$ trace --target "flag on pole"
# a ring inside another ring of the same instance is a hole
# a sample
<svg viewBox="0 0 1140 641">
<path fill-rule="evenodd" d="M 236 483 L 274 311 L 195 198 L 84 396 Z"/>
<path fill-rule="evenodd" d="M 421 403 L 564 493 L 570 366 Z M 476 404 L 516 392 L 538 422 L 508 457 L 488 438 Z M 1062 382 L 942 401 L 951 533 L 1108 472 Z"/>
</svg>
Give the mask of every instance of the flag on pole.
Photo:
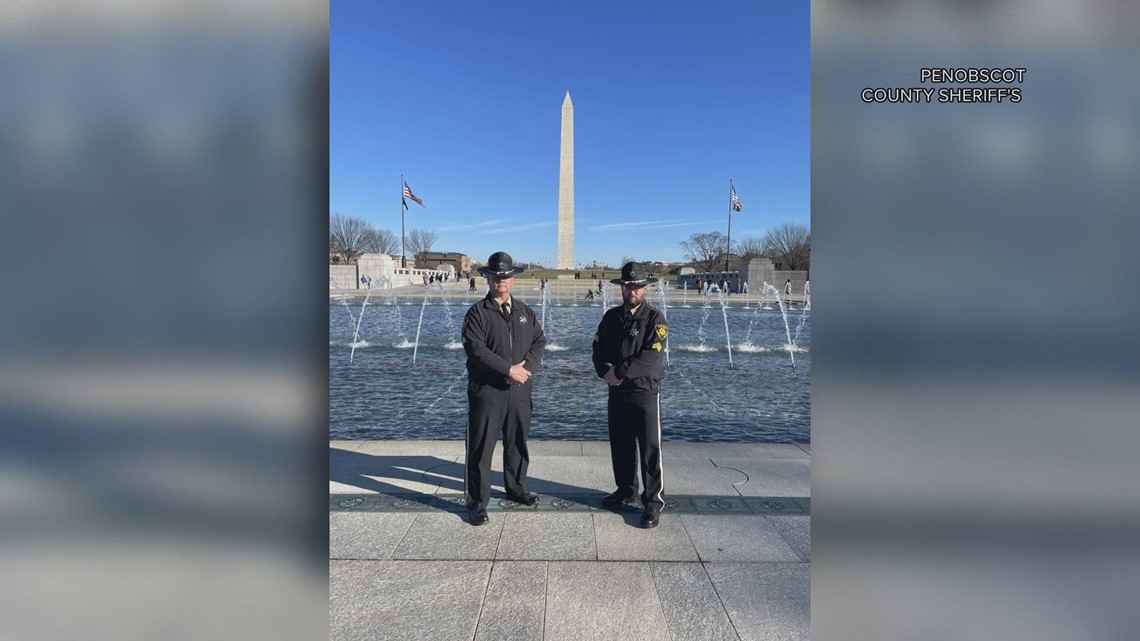
<svg viewBox="0 0 1140 641">
<path fill-rule="evenodd" d="M 738 197 L 733 185 L 731 196 L 731 206 L 734 211 L 742 211 L 742 203 Z"/>
<path fill-rule="evenodd" d="M 410 199 L 418 204 L 422 207 L 424 207 L 423 200 L 414 195 L 405 181 L 404 180 L 403 187 L 403 194 L 402 198 L 404 208 L 407 209 L 408 208 L 406 200 L 403 199 Z"/>
</svg>

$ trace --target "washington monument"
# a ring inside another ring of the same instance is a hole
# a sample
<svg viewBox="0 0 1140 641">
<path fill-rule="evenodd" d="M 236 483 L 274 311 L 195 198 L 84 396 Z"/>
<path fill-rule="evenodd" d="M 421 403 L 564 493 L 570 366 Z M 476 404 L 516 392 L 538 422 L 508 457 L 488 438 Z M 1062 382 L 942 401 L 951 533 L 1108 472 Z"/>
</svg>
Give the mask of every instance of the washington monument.
<svg viewBox="0 0 1140 641">
<path fill-rule="evenodd" d="M 573 105 L 568 91 L 562 106 L 561 139 L 560 170 L 558 212 L 558 244 L 557 269 L 575 269 L 574 254 L 574 134 Z"/>
</svg>

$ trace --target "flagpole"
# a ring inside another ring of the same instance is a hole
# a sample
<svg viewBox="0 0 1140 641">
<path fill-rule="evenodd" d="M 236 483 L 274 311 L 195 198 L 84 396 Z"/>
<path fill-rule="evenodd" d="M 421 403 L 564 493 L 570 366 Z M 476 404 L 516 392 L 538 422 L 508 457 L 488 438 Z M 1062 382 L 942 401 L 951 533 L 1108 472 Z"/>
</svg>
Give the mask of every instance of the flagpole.
<svg viewBox="0 0 1140 641">
<path fill-rule="evenodd" d="M 732 179 L 730 179 L 730 192 L 728 216 L 728 228 L 727 247 L 724 272 L 729 271 L 729 259 L 731 252 L 731 216 L 733 208 L 732 198 L 732 194 L 734 190 L 734 187 L 732 183 Z"/>
<path fill-rule="evenodd" d="M 401 245 L 401 267 L 402 269 L 406 268 L 406 257 L 404 245 L 405 231 L 405 215 L 406 203 L 403 195 L 404 191 L 404 178 L 402 173 L 401 175 Z"/>
</svg>

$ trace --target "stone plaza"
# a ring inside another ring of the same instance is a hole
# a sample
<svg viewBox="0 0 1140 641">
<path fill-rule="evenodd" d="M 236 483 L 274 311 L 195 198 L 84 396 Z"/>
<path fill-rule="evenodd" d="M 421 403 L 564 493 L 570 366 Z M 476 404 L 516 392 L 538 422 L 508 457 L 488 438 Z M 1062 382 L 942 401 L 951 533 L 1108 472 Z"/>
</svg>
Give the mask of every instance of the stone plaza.
<svg viewBox="0 0 1140 641">
<path fill-rule="evenodd" d="M 495 456 L 490 525 L 469 526 L 463 504 L 463 441 L 331 441 L 330 450 L 330 639 L 539 641 L 716 640 L 808 639 L 810 554 L 810 445 L 751 443 L 665 443 L 666 506 L 658 529 L 636 528 L 641 509 L 612 512 L 601 507 L 600 500 L 613 484 L 607 441 L 532 441 L 528 488 L 543 495 L 538 508 L 523 507 L 503 499 L 501 446 Z"/>
</svg>

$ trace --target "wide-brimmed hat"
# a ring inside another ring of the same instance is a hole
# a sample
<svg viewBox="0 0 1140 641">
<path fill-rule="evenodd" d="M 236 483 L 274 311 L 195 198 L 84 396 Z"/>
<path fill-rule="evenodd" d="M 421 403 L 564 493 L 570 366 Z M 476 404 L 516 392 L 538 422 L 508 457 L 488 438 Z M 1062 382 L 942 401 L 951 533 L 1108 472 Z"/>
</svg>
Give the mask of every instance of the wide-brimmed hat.
<svg viewBox="0 0 1140 641">
<path fill-rule="evenodd" d="M 658 282 L 658 279 L 648 277 L 642 265 L 636 262 L 630 262 L 623 265 L 621 272 L 621 277 L 610 281 L 611 283 L 621 285 L 648 285 Z"/>
<path fill-rule="evenodd" d="M 498 276 L 502 277 L 511 276 L 521 273 L 525 270 L 520 267 L 514 267 L 512 257 L 505 252 L 495 252 L 489 258 L 486 266 L 479 268 L 478 272 L 485 276 Z"/>
</svg>

